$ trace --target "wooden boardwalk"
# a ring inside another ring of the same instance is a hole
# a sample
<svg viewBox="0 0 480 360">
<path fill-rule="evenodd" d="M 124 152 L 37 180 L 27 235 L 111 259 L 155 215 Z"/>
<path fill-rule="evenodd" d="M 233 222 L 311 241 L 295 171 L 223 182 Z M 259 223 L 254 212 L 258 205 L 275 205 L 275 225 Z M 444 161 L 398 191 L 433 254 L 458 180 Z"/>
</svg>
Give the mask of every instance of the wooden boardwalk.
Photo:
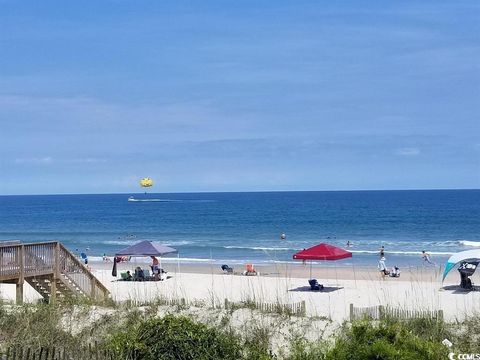
<svg viewBox="0 0 480 360">
<path fill-rule="evenodd" d="M 79 260 L 58 241 L 33 243 L 16 242 L 0 242 L 0 283 L 7 283 L 16 284 L 16 300 L 17 304 L 23 303 L 23 292 L 25 281 L 29 284 L 47 301 L 54 302 L 58 299 L 77 296 L 84 297 L 97 301 L 106 300 L 109 296 L 109 291 Z"/>
</svg>

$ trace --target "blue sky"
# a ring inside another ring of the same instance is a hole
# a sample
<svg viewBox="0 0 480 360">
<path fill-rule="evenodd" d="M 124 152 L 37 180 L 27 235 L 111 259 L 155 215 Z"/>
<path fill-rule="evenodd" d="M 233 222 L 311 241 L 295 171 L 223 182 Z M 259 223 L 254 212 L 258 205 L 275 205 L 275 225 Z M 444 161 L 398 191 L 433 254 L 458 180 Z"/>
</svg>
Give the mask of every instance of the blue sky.
<svg viewBox="0 0 480 360">
<path fill-rule="evenodd" d="M 476 1 L 404 1 L 400 2 L 360 1 L 88 1 L 84 2 L 0 0 L 0 194 L 138 192 L 138 180 L 146 175 L 155 179 L 157 192 L 216 191 L 459 188 L 480 188 L 480 3 Z"/>
</svg>

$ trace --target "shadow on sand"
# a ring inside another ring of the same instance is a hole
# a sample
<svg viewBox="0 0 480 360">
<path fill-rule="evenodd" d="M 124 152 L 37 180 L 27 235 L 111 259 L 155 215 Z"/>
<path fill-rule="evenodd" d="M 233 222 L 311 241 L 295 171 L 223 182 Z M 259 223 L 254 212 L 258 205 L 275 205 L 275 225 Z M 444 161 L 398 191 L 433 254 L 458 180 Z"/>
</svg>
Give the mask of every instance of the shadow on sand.
<svg viewBox="0 0 480 360">
<path fill-rule="evenodd" d="M 310 286 L 303 286 L 292 289 L 287 290 L 290 292 L 303 292 L 322 293 L 326 293 L 333 292 L 339 290 L 344 288 L 342 287 L 330 287 L 326 286 L 321 290 L 317 290 L 313 291 Z"/>
<path fill-rule="evenodd" d="M 450 293 L 455 294 L 465 294 L 473 291 L 477 292 L 480 291 L 480 287 L 478 286 L 473 286 L 473 288 L 469 290 L 470 289 L 464 289 L 462 288 L 458 285 L 446 285 L 448 286 L 443 286 L 443 288 L 441 289 L 448 291 L 453 291 Z"/>
</svg>

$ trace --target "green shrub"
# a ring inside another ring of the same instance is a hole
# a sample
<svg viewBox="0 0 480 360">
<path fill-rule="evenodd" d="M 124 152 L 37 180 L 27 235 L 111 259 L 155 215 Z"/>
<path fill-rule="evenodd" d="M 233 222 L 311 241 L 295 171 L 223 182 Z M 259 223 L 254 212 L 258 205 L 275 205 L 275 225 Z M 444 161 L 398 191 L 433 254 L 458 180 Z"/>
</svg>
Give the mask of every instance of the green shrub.
<svg viewBox="0 0 480 360">
<path fill-rule="evenodd" d="M 255 325 L 248 329 L 243 340 L 244 357 L 247 359 L 264 360 L 268 360 L 275 359 L 275 356 L 271 353 L 269 349 L 272 335 L 270 329 L 266 327 L 262 326 Z"/>
<path fill-rule="evenodd" d="M 160 319 L 154 318 L 141 322 L 139 326 L 132 328 L 128 331 L 119 332 L 111 337 L 109 347 L 118 354 L 118 358 L 129 359 L 161 360 L 180 359 L 196 359 L 201 360 L 214 359 L 237 360 L 241 358 L 241 348 L 239 342 L 234 336 L 222 333 L 218 330 L 196 322 L 186 317 L 177 317 L 168 315 Z"/>
<path fill-rule="evenodd" d="M 371 321 L 363 321 L 351 324 L 351 327 L 344 326 L 343 330 L 337 338 L 333 347 L 327 353 L 325 358 L 330 360 L 344 360 L 342 359 L 355 360 L 381 359 L 384 360 L 407 360 L 414 359 L 435 360 L 447 358 L 448 349 L 440 343 L 439 337 L 435 336 L 424 336 L 426 331 L 421 331 L 421 328 L 412 327 L 412 323 L 399 321 L 391 321 L 383 321 L 377 324 Z M 411 331 L 415 329 L 419 331 Z"/>
<path fill-rule="evenodd" d="M 287 360 L 320 360 L 325 358 L 325 352 L 326 346 L 323 342 L 319 341 L 308 341 L 303 337 L 297 336 L 291 341 L 290 346 L 290 354 L 284 358 Z"/>
</svg>

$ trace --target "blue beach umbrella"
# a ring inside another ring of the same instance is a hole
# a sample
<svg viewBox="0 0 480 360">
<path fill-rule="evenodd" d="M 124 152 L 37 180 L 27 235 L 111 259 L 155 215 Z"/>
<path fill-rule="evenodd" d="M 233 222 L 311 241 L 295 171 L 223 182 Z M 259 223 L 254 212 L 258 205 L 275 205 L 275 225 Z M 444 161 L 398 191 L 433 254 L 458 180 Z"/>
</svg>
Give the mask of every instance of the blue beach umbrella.
<svg viewBox="0 0 480 360">
<path fill-rule="evenodd" d="M 448 260 L 445 266 L 445 269 L 443 275 L 442 282 L 443 282 L 449 272 L 459 263 L 464 261 L 468 262 L 469 261 L 480 261 L 480 249 L 476 249 L 474 250 L 470 250 L 457 253 L 452 255 Z"/>
<path fill-rule="evenodd" d="M 168 254 L 177 253 L 177 249 L 172 248 L 157 242 L 145 240 L 131 246 L 129 246 L 119 251 L 115 254 L 114 263 L 112 271 L 112 276 L 117 276 L 117 257 L 122 256 L 131 256 L 135 257 L 150 256 L 156 256 L 161 257 Z"/>
<path fill-rule="evenodd" d="M 125 248 L 119 251 L 114 255 L 119 256 L 163 256 L 169 254 L 178 252 L 173 248 L 169 247 L 157 242 L 145 240 L 140 242 L 136 244 Z"/>
</svg>

